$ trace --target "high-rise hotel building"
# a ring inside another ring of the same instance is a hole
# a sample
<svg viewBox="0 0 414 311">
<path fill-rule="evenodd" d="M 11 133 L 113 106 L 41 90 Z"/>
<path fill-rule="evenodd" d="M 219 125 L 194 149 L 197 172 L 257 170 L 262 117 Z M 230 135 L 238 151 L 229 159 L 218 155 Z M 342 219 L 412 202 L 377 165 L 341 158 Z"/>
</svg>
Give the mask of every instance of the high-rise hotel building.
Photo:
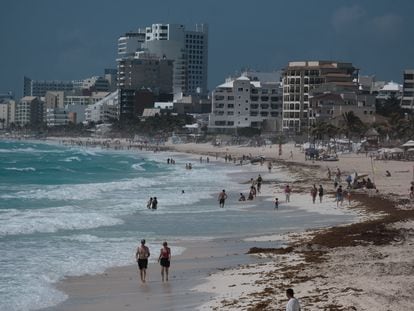
<svg viewBox="0 0 414 311">
<path fill-rule="evenodd" d="M 403 85 L 403 93 L 401 103 L 402 108 L 410 109 L 414 109 L 414 69 L 408 69 L 404 71 L 404 75 L 403 78 L 404 78 Z"/>
<path fill-rule="evenodd" d="M 153 24 L 152 26 L 140 29 L 136 32 L 130 32 L 125 34 L 118 39 L 118 59 L 122 59 L 134 57 L 135 53 L 142 51 L 155 55 L 161 59 L 168 59 L 173 61 L 173 92 L 175 96 L 184 95 L 207 94 L 208 49 L 208 27 L 204 24 L 197 24 L 194 30 L 186 30 L 184 26 L 179 24 Z"/>
<path fill-rule="evenodd" d="M 308 129 L 315 121 L 315 115 L 310 106 L 309 97 L 311 90 L 323 84 L 329 83 L 350 90 L 357 90 L 357 83 L 358 69 L 354 67 L 351 63 L 345 63 L 333 61 L 297 61 L 295 62 L 290 62 L 283 72 L 283 130 L 297 133 Z"/>
</svg>

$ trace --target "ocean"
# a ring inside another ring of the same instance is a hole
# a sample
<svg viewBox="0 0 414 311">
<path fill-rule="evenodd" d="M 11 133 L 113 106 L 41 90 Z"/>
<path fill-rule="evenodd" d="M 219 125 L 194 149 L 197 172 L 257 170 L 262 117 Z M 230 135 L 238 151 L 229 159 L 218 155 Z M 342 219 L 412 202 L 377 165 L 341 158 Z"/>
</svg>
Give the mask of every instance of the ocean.
<svg viewBox="0 0 414 311">
<path fill-rule="evenodd" d="M 255 235 L 302 229 L 352 221 L 353 216 L 345 213 L 315 212 L 294 207 L 275 213 L 270 197 L 268 207 L 259 207 L 237 202 L 238 193 L 245 188 L 235 176 L 241 176 L 248 168 L 215 162 L 212 158 L 210 163 L 199 163 L 193 156 L 175 154 L 176 165 L 167 164 L 168 153 L 154 153 L 136 150 L 120 151 L 65 146 L 49 143 L 0 140 L 0 310 L 11 311 L 40 309 L 55 305 L 67 299 L 65 294 L 55 289 L 53 284 L 67 276 L 76 276 L 101 272 L 110 267 L 134 264 L 134 251 L 140 240 L 145 237 L 152 253 L 158 253 L 162 241 L 167 240 L 172 246 L 173 255 L 185 250 L 181 247 L 174 247 L 174 241 L 180 241 L 180 245 L 185 245 L 185 241 L 197 239 L 204 240 L 218 237 Z M 223 188 L 230 194 L 224 209 L 218 208 L 217 195 Z M 154 195 L 158 200 L 158 209 L 154 211 L 146 208 L 147 200 Z M 185 163 L 193 163 L 193 170 L 185 170 Z"/>
</svg>

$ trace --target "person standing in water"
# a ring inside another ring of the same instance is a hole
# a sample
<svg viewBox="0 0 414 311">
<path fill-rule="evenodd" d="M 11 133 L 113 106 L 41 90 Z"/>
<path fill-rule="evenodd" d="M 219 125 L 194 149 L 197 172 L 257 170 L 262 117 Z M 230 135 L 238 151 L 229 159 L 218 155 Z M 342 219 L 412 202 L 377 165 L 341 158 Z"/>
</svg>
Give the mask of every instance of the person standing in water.
<svg viewBox="0 0 414 311">
<path fill-rule="evenodd" d="M 158 202 L 156 197 L 155 196 L 152 200 L 152 204 L 151 207 L 154 211 L 155 209 L 156 211 L 157 207 Z"/>
<path fill-rule="evenodd" d="M 162 282 L 164 282 L 164 280 L 168 282 L 168 277 L 170 265 L 171 257 L 171 251 L 166 241 L 163 244 L 163 246 L 160 251 L 160 254 L 158 260 L 161 266 L 161 270 Z"/>
<path fill-rule="evenodd" d="M 318 189 L 317 189 L 315 184 L 314 184 L 311 190 L 312 201 L 314 205 L 315 204 L 317 195 L 318 193 Z"/>
<path fill-rule="evenodd" d="M 263 180 L 260 174 L 259 173 L 257 180 L 257 192 L 260 193 L 261 193 L 261 185 Z"/>
<path fill-rule="evenodd" d="M 137 248 L 135 256 L 138 264 L 138 269 L 139 267 L 141 281 L 144 283 L 146 282 L 146 272 L 148 265 L 148 258 L 150 257 L 150 253 L 149 249 L 145 244 L 146 242 L 144 238 L 142 241 L 141 239 L 141 245 Z"/>
<path fill-rule="evenodd" d="M 224 188 L 221 193 L 220 191 L 220 193 L 218 197 L 219 204 L 221 208 L 224 208 L 225 201 L 227 198 L 227 193 L 226 195 Z"/>
<path fill-rule="evenodd" d="M 322 203 L 323 196 L 324 194 L 324 190 L 322 186 L 323 185 L 320 185 L 318 191 L 319 195 L 320 203 Z"/>
<path fill-rule="evenodd" d="M 291 189 L 289 185 L 286 185 L 285 189 L 284 190 L 286 198 L 286 202 L 290 202 L 290 199 Z"/>
<path fill-rule="evenodd" d="M 149 200 L 147 203 L 147 208 L 149 209 L 153 208 L 152 207 L 153 198 L 151 196 Z"/>
</svg>

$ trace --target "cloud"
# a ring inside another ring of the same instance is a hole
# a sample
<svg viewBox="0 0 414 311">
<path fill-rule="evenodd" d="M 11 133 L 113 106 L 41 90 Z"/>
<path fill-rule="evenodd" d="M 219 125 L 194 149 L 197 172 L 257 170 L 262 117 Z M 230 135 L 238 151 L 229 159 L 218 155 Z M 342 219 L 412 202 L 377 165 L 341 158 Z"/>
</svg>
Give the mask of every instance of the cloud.
<svg viewBox="0 0 414 311">
<path fill-rule="evenodd" d="M 334 28 L 337 32 L 347 32 L 349 29 L 354 27 L 357 22 L 358 24 L 365 15 L 365 10 L 358 5 L 354 5 L 350 7 L 343 7 L 338 9 L 333 13 L 332 18 L 332 24 Z"/>
<path fill-rule="evenodd" d="M 377 16 L 368 21 L 367 28 L 370 33 L 374 34 L 378 37 L 382 37 L 391 38 L 397 36 L 402 33 L 403 27 L 403 19 L 401 16 L 394 14 L 388 14 L 381 16 Z"/>
</svg>

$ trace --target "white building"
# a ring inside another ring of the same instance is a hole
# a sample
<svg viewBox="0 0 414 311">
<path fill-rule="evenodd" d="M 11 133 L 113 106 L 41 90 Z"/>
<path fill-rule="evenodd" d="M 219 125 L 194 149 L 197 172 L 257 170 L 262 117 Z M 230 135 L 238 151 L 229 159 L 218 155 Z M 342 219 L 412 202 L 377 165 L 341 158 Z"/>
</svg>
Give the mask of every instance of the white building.
<svg viewBox="0 0 414 311">
<path fill-rule="evenodd" d="M 42 123 L 44 119 L 43 103 L 38 97 L 30 96 L 24 96 L 16 105 L 15 121 L 19 126 L 24 126 L 29 124 L 34 125 Z"/>
<path fill-rule="evenodd" d="M 115 119 L 119 119 L 119 101 L 118 90 L 109 95 L 92 105 L 88 106 L 85 110 L 85 121 L 90 122 L 96 122 L 94 123 L 100 122 L 105 123 Z"/>
<path fill-rule="evenodd" d="M 281 128 L 282 106 L 281 91 L 281 84 L 278 77 L 271 81 L 260 81 L 257 76 L 250 73 L 245 73 L 236 79 L 227 79 L 225 83 L 216 87 L 212 94 L 212 111 L 209 117 L 209 130 L 215 132 L 234 132 L 239 128 L 247 127 L 260 128 L 264 128 L 273 131 L 279 131 Z"/>
<path fill-rule="evenodd" d="M 395 82 L 391 81 L 389 82 L 384 84 L 378 91 L 376 98 L 378 102 L 384 102 L 393 96 L 397 98 L 397 99 L 401 99 L 403 87 L 399 84 Z"/>
<path fill-rule="evenodd" d="M 204 24 L 196 25 L 195 30 L 186 30 L 184 25 L 174 24 L 153 24 L 152 26 L 141 29 L 134 33 L 128 33 L 122 36 L 118 40 L 118 59 L 130 57 L 137 51 L 145 51 L 157 55 L 160 59 L 166 58 L 174 61 L 173 68 L 173 92 L 176 96 L 180 94 L 189 95 L 200 93 L 207 94 L 208 43 L 208 27 Z"/>
<path fill-rule="evenodd" d="M 9 127 L 11 123 L 15 123 L 15 114 L 16 104 L 14 100 L 11 99 L 0 101 L 0 129 L 4 129 Z"/>
</svg>

